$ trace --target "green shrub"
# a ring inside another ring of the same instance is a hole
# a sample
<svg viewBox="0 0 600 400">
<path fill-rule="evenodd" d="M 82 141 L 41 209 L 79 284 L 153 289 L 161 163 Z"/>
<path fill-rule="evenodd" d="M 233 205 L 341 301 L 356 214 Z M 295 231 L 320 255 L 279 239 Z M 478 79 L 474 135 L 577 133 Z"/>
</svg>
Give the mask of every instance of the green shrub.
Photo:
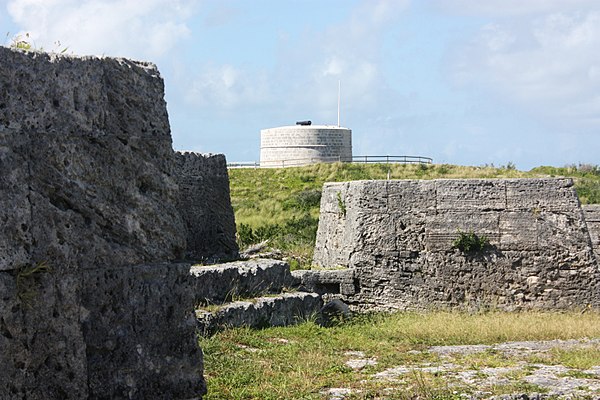
<svg viewBox="0 0 600 400">
<path fill-rule="evenodd" d="M 317 189 L 307 189 L 300 192 L 294 194 L 289 198 L 283 201 L 282 204 L 283 210 L 294 210 L 309 211 L 314 208 L 318 208 L 320 206 L 321 194 L 321 190 Z"/>
<path fill-rule="evenodd" d="M 458 249 L 465 253 L 474 253 L 479 252 L 489 245 L 489 241 L 486 236 L 482 235 L 480 236 L 476 235 L 473 231 L 464 232 L 459 229 L 458 232 L 458 236 L 453 242 L 452 248 Z"/>
</svg>

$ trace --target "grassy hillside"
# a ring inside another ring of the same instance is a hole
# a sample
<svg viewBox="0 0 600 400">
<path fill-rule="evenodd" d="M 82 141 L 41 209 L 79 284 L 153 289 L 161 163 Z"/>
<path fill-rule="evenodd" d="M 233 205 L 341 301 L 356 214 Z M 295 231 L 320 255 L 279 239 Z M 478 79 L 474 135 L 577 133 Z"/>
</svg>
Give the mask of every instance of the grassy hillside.
<svg viewBox="0 0 600 400">
<path fill-rule="evenodd" d="M 280 249 L 290 260 L 294 267 L 310 264 L 318 221 L 321 188 L 324 182 L 335 182 L 366 179 L 411 179 L 466 178 L 515 178 L 563 176 L 573 177 L 582 203 L 600 203 L 600 170 L 598 166 L 583 165 L 558 168 L 554 167 L 539 167 L 527 172 L 515 170 L 511 165 L 504 167 L 470 167 L 449 165 L 359 164 L 332 163 L 334 164 L 318 164 L 304 167 L 272 169 L 233 169 L 229 171 L 231 187 L 231 197 L 238 229 L 238 238 L 242 248 L 268 239 L 271 247 Z"/>
</svg>

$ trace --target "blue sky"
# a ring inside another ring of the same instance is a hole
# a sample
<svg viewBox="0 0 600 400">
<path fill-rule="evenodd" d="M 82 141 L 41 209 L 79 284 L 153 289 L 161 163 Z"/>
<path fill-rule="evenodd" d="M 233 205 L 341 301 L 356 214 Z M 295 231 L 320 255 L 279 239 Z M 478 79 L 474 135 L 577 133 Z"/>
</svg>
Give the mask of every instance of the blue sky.
<svg viewBox="0 0 600 400">
<path fill-rule="evenodd" d="M 0 26 L 7 34 L 5 45 L 15 35 L 28 32 L 37 46 L 50 50 L 68 47 L 72 53 L 128 57 L 156 62 L 166 84 L 166 95 L 175 149 L 226 154 L 228 161 L 253 161 L 259 158 L 260 129 L 291 124 L 307 118 L 318 124 L 337 123 L 337 86 L 340 79 L 342 90 L 341 124 L 353 130 L 353 150 L 356 155 L 418 155 L 432 157 L 436 163 L 471 165 L 515 163 L 522 170 L 541 165 L 559 165 L 600 162 L 600 1 L 592 0 L 137 0 L 0 0 Z"/>
</svg>

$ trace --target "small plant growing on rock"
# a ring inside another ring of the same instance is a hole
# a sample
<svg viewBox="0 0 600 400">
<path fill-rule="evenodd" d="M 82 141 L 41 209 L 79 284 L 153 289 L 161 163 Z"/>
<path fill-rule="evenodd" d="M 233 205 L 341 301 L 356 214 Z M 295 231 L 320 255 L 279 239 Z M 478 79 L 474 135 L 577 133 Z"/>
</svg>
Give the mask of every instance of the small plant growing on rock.
<svg viewBox="0 0 600 400">
<path fill-rule="evenodd" d="M 346 210 L 347 212 L 345 201 L 342 199 L 341 194 L 339 191 L 337 194 L 338 209 L 339 208 L 341 214 L 345 217 L 346 215 Z"/>
<path fill-rule="evenodd" d="M 44 262 L 33 265 L 26 265 L 19 268 L 16 277 L 17 294 L 22 303 L 27 307 L 31 307 L 33 302 L 37 296 L 38 285 L 36 278 L 45 273 L 51 272 L 52 270 L 48 264 Z"/>
<path fill-rule="evenodd" d="M 454 240 L 452 244 L 452 248 L 456 248 L 465 253 L 472 253 L 479 252 L 489 245 L 489 241 L 487 237 L 483 235 L 479 236 L 472 231 L 466 232 L 462 231 L 458 228 L 458 237 Z"/>
<path fill-rule="evenodd" d="M 26 33 L 24 37 L 22 35 L 18 35 L 13 38 L 12 38 L 11 42 L 10 47 L 15 49 L 19 49 L 23 50 L 28 51 L 32 50 L 32 45 L 29 37 L 29 33 Z"/>
<path fill-rule="evenodd" d="M 54 44 L 55 48 L 51 51 L 47 51 L 42 47 L 37 47 L 28 33 L 17 35 L 11 38 L 7 46 L 10 48 L 15 49 L 21 50 L 29 52 L 46 52 L 58 54 L 63 54 L 68 51 L 68 47 L 63 47 L 60 41 L 55 41 Z M 7 33 L 6 38 L 8 39 L 11 33 Z"/>
</svg>

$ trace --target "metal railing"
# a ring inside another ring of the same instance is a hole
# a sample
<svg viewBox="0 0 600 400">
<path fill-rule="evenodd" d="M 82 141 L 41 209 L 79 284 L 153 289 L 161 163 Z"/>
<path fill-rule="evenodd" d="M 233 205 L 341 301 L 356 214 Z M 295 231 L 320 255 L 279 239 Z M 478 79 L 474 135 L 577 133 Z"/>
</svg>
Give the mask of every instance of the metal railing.
<svg viewBox="0 0 600 400">
<path fill-rule="evenodd" d="M 263 162 L 263 166 L 259 161 L 245 162 L 232 162 L 227 164 L 228 168 L 281 168 L 308 165 L 318 163 L 332 163 L 336 162 L 355 163 L 379 163 L 412 164 L 433 164 L 433 158 L 418 156 L 408 156 L 404 155 L 400 156 L 387 155 L 383 156 L 364 155 L 362 156 L 353 156 L 351 160 L 345 159 L 339 156 L 331 157 L 302 158 L 272 161 Z"/>
<path fill-rule="evenodd" d="M 230 168 L 259 168 L 260 166 L 260 162 L 256 161 L 251 161 L 253 162 L 235 162 L 227 163 L 227 167 Z"/>
<path fill-rule="evenodd" d="M 366 155 L 362 156 L 352 156 L 352 163 L 388 163 L 411 164 L 433 164 L 433 159 L 428 157 L 418 156 L 408 156 L 404 155 L 400 156 L 393 156 L 389 155 L 381 156 L 372 156 Z"/>
</svg>

